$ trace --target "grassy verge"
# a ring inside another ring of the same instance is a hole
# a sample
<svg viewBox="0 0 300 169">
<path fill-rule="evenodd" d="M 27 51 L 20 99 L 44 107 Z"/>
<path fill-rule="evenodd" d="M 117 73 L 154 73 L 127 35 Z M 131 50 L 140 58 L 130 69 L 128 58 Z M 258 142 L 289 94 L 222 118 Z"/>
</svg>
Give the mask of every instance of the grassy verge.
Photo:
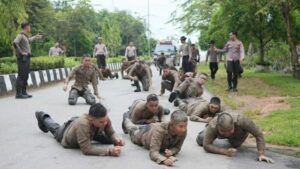
<svg viewBox="0 0 300 169">
<path fill-rule="evenodd" d="M 239 110 L 243 105 L 237 103 L 235 98 L 242 96 L 255 96 L 259 98 L 274 96 L 283 96 L 287 97 L 286 102 L 289 104 L 290 108 L 286 110 L 278 110 L 271 113 L 267 116 L 262 116 L 255 108 L 242 112 L 243 113 L 253 119 L 264 132 L 266 141 L 273 144 L 283 145 L 295 147 L 300 147 L 300 107 L 300 80 L 295 79 L 289 75 L 285 75 L 277 73 L 258 73 L 253 70 L 249 69 L 244 70 L 243 78 L 239 79 L 238 93 L 229 93 L 224 90 L 227 88 L 226 72 L 224 66 L 220 63 L 218 72 L 215 81 L 210 80 L 206 86 L 208 90 L 220 97 L 226 105 L 235 110 Z M 201 64 L 198 69 L 202 72 L 210 73 L 208 66 L 209 65 Z"/>
</svg>

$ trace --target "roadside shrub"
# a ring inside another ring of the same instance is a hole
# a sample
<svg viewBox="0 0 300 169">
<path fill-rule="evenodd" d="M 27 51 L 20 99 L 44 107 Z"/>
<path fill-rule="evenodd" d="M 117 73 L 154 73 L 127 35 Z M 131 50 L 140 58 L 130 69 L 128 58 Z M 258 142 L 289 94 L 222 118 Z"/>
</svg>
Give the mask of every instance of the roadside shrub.
<svg viewBox="0 0 300 169">
<path fill-rule="evenodd" d="M 269 46 L 268 47 L 267 55 L 266 60 L 268 60 L 272 65 L 273 70 L 277 71 L 281 71 L 286 68 L 289 67 L 290 67 L 290 54 L 289 47 L 286 43 L 280 42 L 271 42 Z"/>
<path fill-rule="evenodd" d="M 64 57 L 49 57 L 43 56 L 41 57 L 35 57 L 31 58 L 31 62 L 30 67 L 32 71 L 41 70 L 51 69 L 64 67 Z"/>
</svg>

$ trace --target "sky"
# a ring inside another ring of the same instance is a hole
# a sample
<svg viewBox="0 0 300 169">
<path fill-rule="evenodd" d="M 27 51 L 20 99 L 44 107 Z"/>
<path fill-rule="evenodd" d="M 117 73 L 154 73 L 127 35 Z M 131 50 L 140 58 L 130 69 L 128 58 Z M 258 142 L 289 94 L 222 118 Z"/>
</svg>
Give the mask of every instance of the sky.
<svg viewBox="0 0 300 169">
<path fill-rule="evenodd" d="M 173 0 L 149 0 L 150 26 L 151 33 L 151 37 L 153 37 L 159 40 L 162 40 L 169 36 L 176 37 L 180 38 L 180 36 L 184 35 L 191 39 L 192 43 L 198 40 L 197 35 L 193 34 L 194 35 L 187 35 L 181 31 L 178 27 L 178 25 L 176 26 L 171 23 L 167 23 L 170 19 L 171 14 L 174 10 L 178 9 L 177 4 L 178 6 L 178 0 L 176 2 Z M 148 0 L 92 0 L 91 2 L 93 6 L 97 10 L 106 9 L 110 11 L 119 10 L 125 10 L 134 16 L 144 18 L 148 21 L 147 15 L 148 13 L 148 7 L 147 9 Z"/>
</svg>

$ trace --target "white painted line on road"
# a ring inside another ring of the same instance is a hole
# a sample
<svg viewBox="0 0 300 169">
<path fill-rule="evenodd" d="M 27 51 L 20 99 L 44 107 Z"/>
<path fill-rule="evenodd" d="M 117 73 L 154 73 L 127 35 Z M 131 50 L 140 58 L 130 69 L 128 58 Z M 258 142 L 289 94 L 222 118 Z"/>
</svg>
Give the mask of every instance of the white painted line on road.
<svg viewBox="0 0 300 169">
<path fill-rule="evenodd" d="M 10 80 L 9 75 L 4 75 L 4 77 L 3 75 L 4 79 L 7 91 L 11 91 L 12 89 L 12 85 Z"/>
<path fill-rule="evenodd" d="M 38 71 L 35 71 L 34 73 L 36 81 L 37 84 L 35 85 L 40 86 L 41 82 L 40 76 Z"/>
</svg>

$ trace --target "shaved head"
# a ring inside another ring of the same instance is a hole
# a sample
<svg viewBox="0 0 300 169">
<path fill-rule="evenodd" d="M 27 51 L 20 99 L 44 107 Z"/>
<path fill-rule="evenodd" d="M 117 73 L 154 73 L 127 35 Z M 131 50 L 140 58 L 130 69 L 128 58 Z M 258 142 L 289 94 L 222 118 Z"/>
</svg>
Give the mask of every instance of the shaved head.
<svg viewBox="0 0 300 169">
<path fill-rule="evenodd" d="M 233 119 L 231 115 L 227 113 L 220 113 L 222 114 L 218 115 L 217 122 L 218 127 L 222 130 L 224 131 L 228 131 L 233 129 L 234 127 L 234 123 Z"/>
</svg>

